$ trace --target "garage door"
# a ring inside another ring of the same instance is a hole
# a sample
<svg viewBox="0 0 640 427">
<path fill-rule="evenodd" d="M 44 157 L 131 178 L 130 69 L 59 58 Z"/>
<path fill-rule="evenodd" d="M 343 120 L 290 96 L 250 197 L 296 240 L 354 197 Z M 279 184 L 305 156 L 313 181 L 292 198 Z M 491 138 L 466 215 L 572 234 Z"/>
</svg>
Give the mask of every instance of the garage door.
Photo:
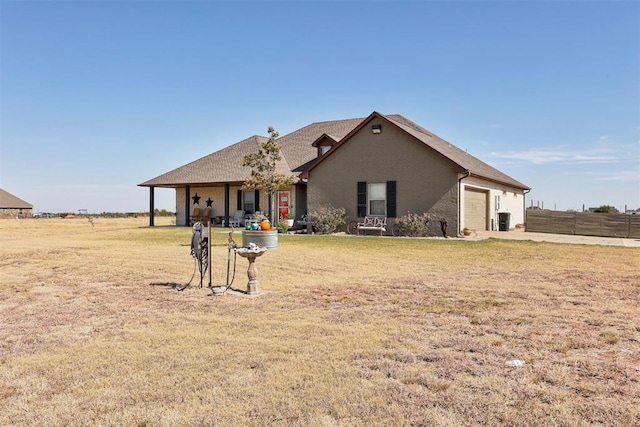
<svg viewBox="0 0 640 427">
<path fill-rule="evenodd" d="M 487 192 L 470 189 L 465 189 L 465 226 L 471 229 L 478 230 L 487 230 Z"/>
</svg>

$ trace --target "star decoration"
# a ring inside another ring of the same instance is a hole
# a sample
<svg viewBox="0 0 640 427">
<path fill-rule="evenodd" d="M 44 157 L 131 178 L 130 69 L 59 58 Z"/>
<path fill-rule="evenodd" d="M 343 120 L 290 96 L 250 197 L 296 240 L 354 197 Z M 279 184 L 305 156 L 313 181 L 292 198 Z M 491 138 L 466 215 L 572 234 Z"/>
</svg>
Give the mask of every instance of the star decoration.
<svg viewBox="0 0 640 427">
<path fill-rule="evenodd" d="M 206 203 L 207 207 L 212 207 L 212 204 L 213 202 L 210 197 L 206 200 Z"/>
<path fill-rule="evenodd" d="M 197 193 L 192 197 L 193 201 L 193 204 L 198 204 L 199 206 L 200 195 L 199 197 Z"/>
</svg>

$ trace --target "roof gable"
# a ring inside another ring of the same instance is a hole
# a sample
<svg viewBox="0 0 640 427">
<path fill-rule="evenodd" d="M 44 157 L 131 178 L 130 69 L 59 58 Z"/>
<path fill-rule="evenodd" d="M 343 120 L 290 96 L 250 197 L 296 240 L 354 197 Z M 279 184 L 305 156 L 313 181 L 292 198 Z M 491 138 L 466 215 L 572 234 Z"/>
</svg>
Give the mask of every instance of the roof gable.
<svg viewBox="0 0 640 427">
<path fill-rule="evenodd" d="M 312 145 L 319 137 L 325 134 L 333 139 L 338 140 L 342 138 L 363 120 L 363 118 L 350 119 L 320 122 L 316 122 L 283 136 L 277 139 L 282 149 L 281 153 L 292 167 L 291 172 L 298 173 L 303 172 L 311 164 L 316 161 L 317 155 L 317 149 Z"/>
<path fill-rule="evenodd" d="M 324 133 L 322 135 L 315 140 L 312 144 L 313 147 L 317 147 L 323 143 L 321 142 L 328 141 L 329 141 L 330 145 L 335 145 L 341 139 Z"/>
<path fill-rule="evenodd" d="M 499 183 L 506 184 L 513 187 L 525 190 L 531 189 L 530 188 L 493 167 L 464 151 L 447 141 L 430 132 L 411 121 L 399 115 L 386 116 L 389 121 L 393 123 L 415 138 L 442 155 L 456 165 L 469 172 L 471 176 L 474 176 Z"/>
<path fill-rule="evenodd" d="M 415 141 L 424 145 L 434 153 L 450 162 L 456 172 L 461 173 L 468 172 L 472 175 L 480 178 L 504 184 L 521 189 L 528 189 L 530 188 L 455 146 L 400 115 L 383 115 L 375 111 L 340 140 L 336 146 L 302 173 L 301 177 L 308 178 L 308 173 L 328 157 L 334 154 L 356 134 L 364 128 L 375 119 L 379 119 L 411 136 Z"/>
</svg>

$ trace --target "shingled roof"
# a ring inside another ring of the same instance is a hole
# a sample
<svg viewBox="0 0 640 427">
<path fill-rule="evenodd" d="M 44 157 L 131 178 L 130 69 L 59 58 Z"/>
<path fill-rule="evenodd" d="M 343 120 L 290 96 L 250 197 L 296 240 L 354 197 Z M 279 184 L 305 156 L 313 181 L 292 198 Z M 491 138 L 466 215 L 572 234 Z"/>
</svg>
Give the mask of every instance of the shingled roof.
<svg viewBox="0 0 640 427">
<path fill-rule="evenodd" d="M 503 173 L 400 115 L 384 115 L 374 112 L 368 117 L 313 123 L 279 138 L 283 160 L 277 165 L 278 172 L 298 175 L 316 166 L 317 150 L 313 145 L 322 135 L 327 135 L 339 142 L 329 154 L 330 155 L 368 122 L 376 117 L 382 118 L 411 136 L 454 164 L 460 172 L 468 171 L 471 175 L 522 189 L 530 188 Z M 246 154 L 255 153 L 268 138 L 263 136 L 253 136 L 138 185 L 141 186 L 174 187 L 186 185 L 213 185 L 227 183 L 242 183 L 250 174 L 250 168 L 241 166 L 242 160 Z"/>
<path fill-rule="evenodd" d="M 391 122 L 449 160 L 458 165 L 465 171 L 469 171 L 471 175 L 512 186 L 519 189 L 528 190 L 530 188 L 459 148 L 407 119 L 399 115 L 385 116 Z"/>
<path fill-rule="evenodd" d="M 11 209 L 32 209 L 34 206 L 25 201 L 13 195 L 2 189 L 0 189 L 0 208 Z"/>
<path fill-rule="evenodd" d="M 254 136 L 244 140 L 140 184 L 140 186 L 175 187 L 185 185 L 195 185 L 233 183 L 242 183 L 250 174 L 250 168 L 241 166 L 243 158 L 246 154 L 255 153 L 259 150 L 261 144 L 269 140 L 265 136 Z M 340 139 L 359 124 L 364 118 L 352 119 L 321 122 L 314 123 L 288 134 L 278 138 L 283 159 L 277 166 L 277 172 L 288 174 L 302 172 L 310 163 L 316 159 L 317 151 L 311 144 L 324 132 Z"/>
<path fill-rule="evenodd" d="M 262 143 L 266 142 L 268 138 L 260 136 L 253 136 L 173 170 L 138 185 L 141 186 L 164 186 L 171 187 L 185 185 L 191 185 L 217 183 L 242 182 L 250 173 L 250 168 L 241 166 L 243 157 L 247 154 L 254 153 L 258 151 Z"/>
<path fill-rule="evenodd" d="M 361 123 L 364 118 L 356 118 L 351 119 L 332 121 L 318 122 L 311 124 L 291 133 L 279 138 L 278 143 L 281 144 L 283 157 L 287 158 L 292 167 L 291 171 L 299 174 L 307 168 L 317 157 L 317 149 L 313 147 L 313 143 L 323 134 L 331 135 L 335 139 L 340 139 Z"/>
<path fill-rule="evenodd" d="M 339 141 L 339 142 L 329 153 L 329 154 L 307 168 L 301 176 L 307 177 L 307 173 L 313 169 L 326 158 L 331 155 L 344 144 L 348 143 L 348 140 L 368 123 L 375 118 L 380 118 L 410 135 L 418 142 L 423 144 L 432 150 L 437 154 L 451 162 L 460 173 L 469 172 L 470 176 L 476 176 L 481 178 L 499 183 L 506 184 L 512 187 L 525 190 L 530 188 L 464 151 L 411 121 L 400 115 L 383 115 L 374 111 L 370 116 L 363 120 L 353 129 Z"/>
</svg>

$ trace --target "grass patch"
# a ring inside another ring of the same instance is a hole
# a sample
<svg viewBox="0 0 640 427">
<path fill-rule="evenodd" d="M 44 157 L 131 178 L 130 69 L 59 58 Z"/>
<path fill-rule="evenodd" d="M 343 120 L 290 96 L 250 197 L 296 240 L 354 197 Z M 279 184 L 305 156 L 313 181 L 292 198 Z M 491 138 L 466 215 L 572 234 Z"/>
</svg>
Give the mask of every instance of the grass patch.
<svg viewBox="0 0 640 427">
<path fill-rule="evenodd" d="M 639 249 L 492 240 L 473 242 L 456 239 L 415 239 L 344 236 L 279 236 L 279 247 L 257 260 L 262 294 L 254 297 L 233 293 L 214 298 L 196 287 L 177 293 L 169 284 L 186 282 L 194 269 L 189 250 L 191 231 L 188 227 L 147 227 L 143 219 L 96 219 L 93 225 L 82 219 L 1 220 L 0 277 L 0 425 L 397 425 L 633 425 L 640 416 L 636 401 L 640 393 L 639 290 Z M 214 285 L 225 280 L 227 230 L 214 228 L 212 258 Z M 246 261 L 239 258 L 235 288 L 246 286 Z M 507 368 L 504 362 L 518 358 L 526 361 L 522 368 Z"/>
</svg>

